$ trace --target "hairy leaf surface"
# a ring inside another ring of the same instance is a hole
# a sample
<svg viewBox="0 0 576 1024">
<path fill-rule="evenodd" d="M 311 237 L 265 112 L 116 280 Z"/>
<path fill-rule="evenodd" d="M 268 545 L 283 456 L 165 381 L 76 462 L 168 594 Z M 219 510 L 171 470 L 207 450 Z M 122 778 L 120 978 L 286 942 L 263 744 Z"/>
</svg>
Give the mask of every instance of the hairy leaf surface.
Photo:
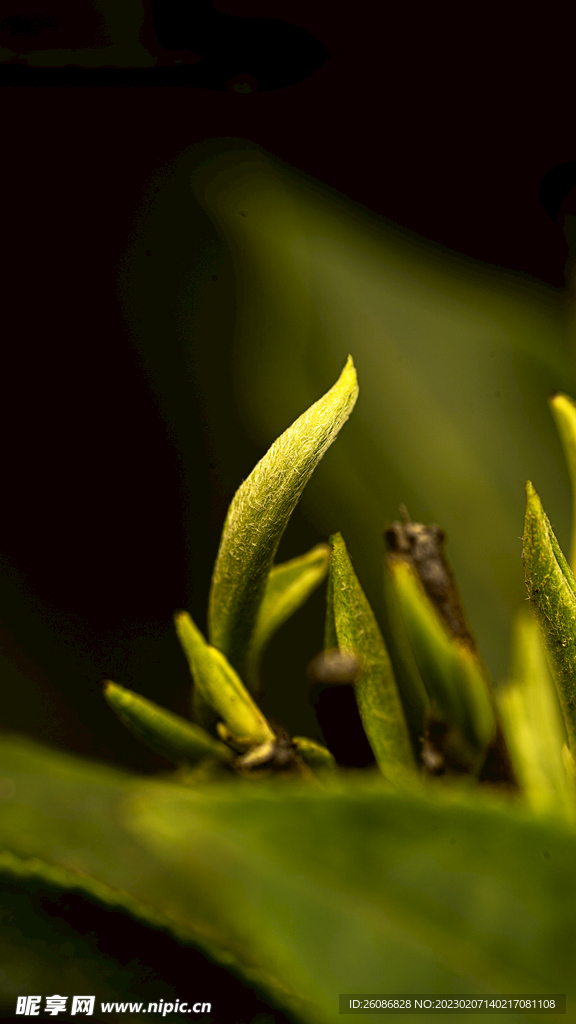
<svg viewBox="0 0 576 1024">
<path fill-rule="evenodd" d="M 272 564 L 281 537 L 307 483 L 325 453 L 350 415 L 358 394 L 357 375 L 350 355 L 340 376 L 331 389 L 307 410 L 278 438 L 237 491 L 228 510 L 212 579 L 208 613 L 209 642 L 224 653 L 241 677 L 245 678 L 248 649 Z"/>
</svg>

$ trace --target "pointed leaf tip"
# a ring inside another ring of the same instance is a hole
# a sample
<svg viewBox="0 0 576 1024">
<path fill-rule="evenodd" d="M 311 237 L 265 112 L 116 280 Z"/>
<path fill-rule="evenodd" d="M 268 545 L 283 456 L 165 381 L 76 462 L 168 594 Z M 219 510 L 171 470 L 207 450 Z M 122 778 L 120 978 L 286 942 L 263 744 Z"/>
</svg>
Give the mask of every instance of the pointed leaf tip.
<svg viewBox="0 0 576 1024">
<path fill-rule="evenodd" d="M 245 679 L 249 647 L 268 578 L 280 539 L 310 477 L 351 413 L 358 395 L 358 381 L 352 358 L 350 355 L 336 383 L 279 436 L 237 491 L 228 509 L 212 579 L 208 613 L 209 642 L 224 653 L 239 674 Z"/>
<path fill-rule="evenodd" d="M 124 725 L 139 739 L 170 760 L 194 763 L 207 759 L 225 762 L 232 758 L 232 753 L 229 748 L 215 740 L 197 725 L 193 724 L 142 696 L 111 681 L 106 681 L 103 690 L 106 701 Z"/>
<path fill-rule="evenodd" d="M 177 634 L 189 664 L 195 685 L 204 702 L 223 720 L 227 738 L 235 745 L 245 748 L 274 740 L 274 733 L 258 706 L 254 702 L 237 674 L 224 655 L 217 649 L 208 643 L 190 616 L 185 612 L 175 616 Z"/>
<path fill-rule="evenodd" d="M 563 449 L 569 473 L 572 493 L 572 537 L 570 555 L 570 562 L 572 569 L 576 571 L 576 402 L 565 393 L 555 392 L 549 399 L 549 405 L 556 425 Z"/>
</svg>

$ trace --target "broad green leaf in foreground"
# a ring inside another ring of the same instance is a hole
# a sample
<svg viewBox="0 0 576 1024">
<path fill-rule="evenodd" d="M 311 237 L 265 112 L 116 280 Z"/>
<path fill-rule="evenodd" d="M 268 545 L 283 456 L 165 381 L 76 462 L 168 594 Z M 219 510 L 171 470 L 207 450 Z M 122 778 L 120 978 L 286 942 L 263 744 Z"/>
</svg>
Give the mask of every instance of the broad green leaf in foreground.
<svg viewBox="0 0 576 1024">
<path fill-rule="evenodd" d="M 180 612 L 175 615 L 176 630 L 190 666 L 195 689 L 202 701 L 202 708 L 207 706 L 219 717 L 218 730 L 221 737 L 241 749 L 274 741 L 274 733 L 260 710 L 254 702 L 235 671 L 221 652 L 207 642 L 187 612 Z"/>
<path fill-rule="evenodd" d="M 356 773 L 321 789 L 287 781 L 279 798 L 277 783 L 219 785 L 191 790 L 158 780 L 140 778 L 7 736 L 0 743 L 0 776 L 13 784 L 0 818 L 1 873 L 14 880 L 19 871 L 47 872 L 53 883 L 124 910 L 197 946 L 262 992 L 301 1024 L 331 1024 L 338 1015 L 338 992 L 513 993 L 567 992 L 569 1007 L 576 994 L 573 964 L 576 945 L 576 835 L 559 821 L 538 819 L 510 803 L 476 792 L 473 803 L 463 794 L 393 790 L 380 779 Z M 381 1016 L 367 1014 L 367 1024 L 380 1024 Z M 512 1018 L 518 1023 L 534 1019 L 520 1013 Z"/>
<path fill-rule="evenodd" d="M 247 655 L 245 681 L 250 692 L 255 693 L 258 688 L 258 673 L 262 656 L 267 645 L 272 637 L 286 620 L 301 606 L 324 579 L 328 571 L 330 550 L 328 544 L 319 544 L 305 554 L 278 565 L 274 565 L 270 571 L 256 620 Z"/>
<path fill-rule="evenodd" d="M 576 580 L 559 545 L 533 485 L 528 481 L 526 485 L 527 504 L 523 542 L 523 557 L 525 578 L 528 596 L 538 624 L 543 642 L 550 662 L 572 754 L 576 753 Z"/>
<path fill-rule="evenodd" d="M 528 801 L 535 811 L 558 813 L 574 821 L 575 807 L 573 790 L 565 769 L 562 752 L 565 741 L 565 732 L 553 681 L 550 674 L 534 616 L 528 608 L 522 607 L 517 614 L 512 639 L 512 652 L 509 682 L 498 691 L 498 702 L 505 735 L 516 773 Z"/>
<path fill-rule="evenodd" d="M 379 768 L 387 780 L 397 782 L 415 775 L 416 768 L 407 726 L 386 647 L 374 615 L 355 573 L 342 536 L 338 533 L 330 538 L 332 549 L 328 598 L 326 637 L 330 639 L 334 632 L 339 650 L 354 654 L 360 662 L 361 670 L 355 684 L 355 692 L 362 723 Z"/>
<path fill-rule="evenodd" d="M 358 394 L 357 376 L 350 355 L 339 379 L 328 392 L 308 409 L 276 440 L 235 494 L 228 511 L 213 574 L 209 599 L 208 626 L 210 643 L 224 653 L 241 677 L 245 676 L 249 645 L 268 578 L 280 539 L 312 473 L 350 415 Z"/>
<path fill-rule="evenodd" d="M 62 872 L 58 884 L 51 885 L 30 868 L 31 862 L 0 852 L 1 919 L 0 925 L 0 1019 L 13 1019 L 19 995 L 35 993 L 53 993 L 56 986 L 59 993 L 92 993 L 96 995 L 95 1016 L 91 1020 L 99 1020 L 100 1002 L 154 1002 L 175 1003 L 180 994 L 167 979 L 167 971 L 161 978 L 154 970 L 154 956 L 147 941 L 149 932 L 146 928 L 128 925 L 130 937 L 140 939 L 137 957 L 133 945 L 118 954 L 119 944 L 114 935 L 121 939 L 125 924 L 123 911 L 86 902 L 85 892 L 74 892 L 74 882 L 62 889 Z M 140 1024 L 141 1016 L 127 1012 L 115 1018 L 126 1024 Z M 146 1021 L 161 1020 L 163 1015 L 147 1012 Z M 189 1021 L 189 1016 L 170 1014 L 176 1022 Z M 171 944 L 167 938 L 162 947 L 167 953 Z"/>
<path fill-rule="evenodd" d="M 572 540 L 570 556 L 570 564 L 573 572 L 576 571 L 576 404 L 573 399 L 563 393 L 555 393 L 550 396 L 549 403 L 560 437 L 569 471 L 572 493 L 573 520 L 572 525 Z"/>
<path fill-rule="evenodd" d="M 195 763 L 207 758 L 225 762 L 231 760 L 233 753 L 230 748 L 212 738 L 206 731 L 199 726 L 184 719 L 136 693 L 110 681 L 104 684 L 104 696 L 123 724 L 141 740 L 163 755 L 171 760 Z"/>
</svg>

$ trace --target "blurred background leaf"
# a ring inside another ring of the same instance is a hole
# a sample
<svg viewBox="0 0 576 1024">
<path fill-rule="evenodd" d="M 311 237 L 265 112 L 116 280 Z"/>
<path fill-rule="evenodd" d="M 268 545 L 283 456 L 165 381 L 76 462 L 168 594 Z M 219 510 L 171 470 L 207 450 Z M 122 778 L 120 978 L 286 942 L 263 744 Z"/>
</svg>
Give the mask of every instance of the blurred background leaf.
<svg viewBox="0 0 576 1024">
<path fill-rule="evenodd" d="M 442 523 L 450 540 L 449 551 L 480 646 L 493 673 L 500 677 L 506 663 L 511 613 L 523 596 L 518 537 L 521 530 L 524 480 L 530 470 L 561 514 L 559 532 L 568 529 L 566 477 L 546 399 L 558 379 L 573 389 L 575 365 L 562 294 L 538 282 L 526 282 L 505 271 L 484 266 L 412 237 L 257 151 L 240 153 L 232 150 L 202 164 L 194 180 L 194 190 L 218 225 L 234 261 L 238 307 L 234 353 L 239 395 L 247 425 L 258 439 L 273 435 L 308 398 L 326 368 L 351 350 L 358 364 L 361 398 L 350 428 L 306 492 L 303 505 L 317 529 L 328 532 L 344 523 L 370 598 L 382 614 L 382 531 L 402 500 L 419 521 Z M 273 405 L 266 399 L 276 381 L 283 387 Z"/>
<path fill-rule="evenodd" d="M 233 382 L 233 398 L 258 456 L 314 398 L 349 350 L 358 353 L 362 393 L 350 426 L 306 490 L 301 507 L 316 540 L 345 525 L 359 574 L 386 634 L 382 588 L 383 530 L 403 500 L 419 522 L 439 521 L 449 536 L 449 553 L 482 655 L 497 681 L 506 672 L 512 613 L 524 596 L 520 557 L 524 482 L 529 472 L 541 480 L 561 536 L 568 534 L 570 519 L 565 465 L 546 398 L 552 387 L 573 387 L 575 361 L 564 290 L 454 253 L 367 211 L 243 139 L 223 139 L 194 147 L 181 157 L 151 203 L 148 214 L 134 234 L 122 277 L 122 301 L 131 318 L 134 339 L 186 462 L 187 443 L 173 391 L 165 351 L 158 348 L 159 280 L 178 277 L 171 225 L 179 216 L 196 225 L 201 213 L 187 194 L 191 178 L 195 198 L 213 218 L 220 238 L 218 254 L 203 245 L 174 303 L 191 328 L 188 358 L 192 380 L 202 381 L 206 439 L 220 467 L 227 467 L 237 450 L 230 429 L 222 375 L 210 359 L 215 336 L 234 327 L 229 367 Z M 234 324 L 222 324 L 223 310 L 236 308 Z M 280 673 L 275 693 L 284 688 Z"/>
</svg>

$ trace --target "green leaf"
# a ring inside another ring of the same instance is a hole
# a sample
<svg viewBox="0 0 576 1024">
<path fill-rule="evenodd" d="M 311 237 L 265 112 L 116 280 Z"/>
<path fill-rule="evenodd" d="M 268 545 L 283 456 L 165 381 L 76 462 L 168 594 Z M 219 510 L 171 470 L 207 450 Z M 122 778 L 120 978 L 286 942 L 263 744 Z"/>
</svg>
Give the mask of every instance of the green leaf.
<svg viewBox="0 0 576 1024">
<path fill-rule="evenodd" d="M 291 515 L 312 473 L 350 415 L 358 394 L 357 376 L 351 356 L 334 386 L 291 425 L 274 443 L 236 493 L 228 510 L 213 574 L 209 599 L 208 628 L 210 643 L 224 653 L 241 677 L 245 678 L 249 645 L 277 547 Z"/>
<path fill-rule="evenodd" d="M 1 904 L 0 933 L 0 1019 L 14 1019 L 18 996 L 35 993 L 52 994 L 55 990 L 68 995 L 67 1009 L 71 1009 L 71 993 L 91 993 L 96 995 L 94 1019 L 99 1020 L 100 1002 L 157 1002 L 175 1002 L 180 995 L 168 981 L 158 975 L 158 961 L 150 960 L 149 929 L 132 927 L 130 935 L 141 939 L 143 945 L 125 950 L 127 955 L 118 961 L 118 944 L 114 939 L 114 924 L 125 925 L 118 910 L 113 921 L 107 921 L 101 907 L 86 899 L 84 892 L 73 892 L 74 886 L 49 885 L 44 878 L 30 870 L 30 862 L 0 852 Z M 141 1017 L 128 1012 L 120 1018 L 124 1022 L 137 1022 Z M 162 1016 L 148 1013 L 146 1020 L 159 1020 Z M 74 927 L 73 919 L 81 916 L 81 927 Z M 178 1015 L 175 1020 L 189 1019 Z"/>
<path fill-rule="evenodd" d="M 179 942 L 195 944 L 215 963 L 240 975 L 246 981 L 257 985 L 261 975 L 231 953 L 225 929 L 212 926 L 199 898 L 199 915 L 190 906 L 184 918 L 177 910 L 179 878 L 171 872 L 171 865 L 149 855 L 123 822 L 123 802 L 138 792 L 143 780 L 136 776 L 38 745 L 20 737 L 1 735 L 0 740 L 0 776 L 2 780 L 2 814 L 0 822 L 0 877 L 13 883 L 21 880 L 24 890 L 34 883 L 39 890 L 81 893 L 105 908 L 126 913 L 147 926 L 171 933 Z M 272 999 L 274 984 L 263 984 Z M 120 999 L 125 982 L 115 990 Z M 102 987 L 104 999 L 109 990 L 107 984 Z M 117 975 L 111 974 L 110 983 L 117 982 Z"/>
<path fill-rule="evenodd" d="M 328 571 L 330 548 L 325 544 L 319 544 L 305 554 L 284 563 L 273 566 L 268 576 L 264 593 L 259 609 L 249 647 L 246 663 L 246 684 L 251 693 L 256 693 L 258 689 L 258 677 L 261 660 L 266 647 L 272 637 L 280 627 L 308 598 L 324 579 Z"/>
<path fill-rule="evenodd" d="M 569 471 L 572 493 L 572 537 L 570 559 L 571 570 L 576 571 L 576 402 L 565 393 L 555 393 L 550 396 L 549 403 L 560 437 Z"/>
<path fill-rule="evenodd" d="M 387 562 L 385 562 L 383 585 L 386 612 L 390 638 L 387 637 L 388 648 L 407 720 L 418 735 L 423 735 L 430 706 L 430 701 L 412 651 Z"/>
<path fill-rule="evenodd" d="M 458 728 L 464 741 L 460 754 L 468 759 L 470 771 L 480 769 L 485 751 L 495 734 L 496 722 L 492 696 L 475 654 L 468 645 L 451 635 L 425 591 L 413 567 L 406 560 L 389 560 L 389 568 L 416 663 L 433 706 L 436 717 Z"/>
<path fill-rule="evenodd" d="M 194 764 L 206 758 L 226 762 L 231 760 L 233 753 L 230 748 L 215 740 L 201 727 L 174 714 L 132 691 L 108 680 L 104 685 L 103 693 L 106 700 L 122 722 L 138 738 L 169 759 L 176 761 L 183 761 Z"/>
<path fill-rule="evenodd" d="M 533 485 L 528 481 L 526 485 L 527 504 L 523 542 L 524 571 L 528 596 L 537 621 L 553 674 L 572 753 L 576 753 L 576 580 L 562 552 Z"/>
<path fill-rule="evenodd" d="M 344 989 L 354 992 L 507 993 L 567 993 L 569 1007 L 576 996 L 573 956 L 576 937 L 576 835 L 559 820 L 537 818 L 508 801 L 476 793 L 473 804 L 464 793 L 391 789 L 381 779 L 351 772 L 321 789 L 286 780 L 279 795 L 277 779 L 257 786 L 242 782 L 191 790 L 162 781 L 140 778 L 8 736 L 0 741 L 0 776 L 14 785 L 0 817 L 0 846 L 21 864 L 49 860 L 54 882 L 170 930 L 181 942 L 194 944 L 304 1024 L 332 1024 L 338 1011 L 338 993 Z M 367 1024 L 379 1024 L 382 1016 L 367 1014 Z M 528 1024 L 529 1015 L 518 1014 L 514 1020 Z"/>
<path fill-rule="evenodd" d="M 262 744 L 273 742 L 275 738 L 273 731 L 232 667 L 220 651 L 207 643 L 187 612 L 180 612 L 175 615 L 176 631 L 187 658 L 197 691 L 203 703 L 213 710 L 222 721 L 218 723 L 218 732 L 223 739 L 242 750 Z"/>
<path fill-rule="evenodd" d="M 338 641 L 335 618 L 334 603 L 334 573 L 329 570 L 326 592 L 326 612 L 324 632 L 324 652 L 329 652 L 336 651 L 338 647 Z"/>
<path fill-rule="evenodd" d="M 556 812 L 574 821 L 576 808 L 573 789 L 566 772 L 562 751 L 565 740 L 565 731 L 554 686 L 540 639 L 537 623 L 531 611 L 524 607 L 519 610 L 514 624 L 509 682 L 498 691 L 498 702 L 505 735 L 516 773 L 529 803 L 536 812 Z"/>
<path fill-rule="evenodd" d="M 330 538 L 331 546 L 329 602 L 327 616 L 329 622 L 333 620 L 339 650 L 354 654 L 360 662 L 361 670 L 355 684 L 355 693 L 364 729 L 378 765 L 386 779 L 393 782 L 403 781 L 415 775 L 415 764 L 408 731 L 390 662 L 382 636 L 374 615 L 355 573 L 342 536 L 338 533 Z"/>
</svg>

